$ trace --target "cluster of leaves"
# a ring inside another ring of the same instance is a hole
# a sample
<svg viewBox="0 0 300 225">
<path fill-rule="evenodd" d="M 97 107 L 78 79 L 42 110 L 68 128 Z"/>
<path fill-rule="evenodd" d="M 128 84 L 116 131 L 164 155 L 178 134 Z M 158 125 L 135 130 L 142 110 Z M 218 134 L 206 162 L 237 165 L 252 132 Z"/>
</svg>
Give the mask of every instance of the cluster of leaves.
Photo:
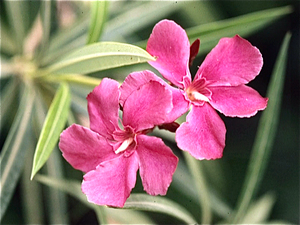
<svg viewBox="0 0 300 225">
<path fill-rule="evenodd" d="M 140 64 L 154 59 L 144 49 L 146 42 L 136 35 L 138 31 L 184 8 L 182 2 L 160 2 L 158 7 L 156 2 L 115 2 L 95 1 L 88 4 L 81 2 L 73 2 L 66 4 L 74 8 L 68 17 L 74 17 L 75 22 L 67 28 L 62 28 L 56 9 L 59 3 L 54 1 L 31 2 L 27 1 L 6 1 L 1 3 L 1 98 L 1 130 L 3 139 L 1 155 L 1 221 L 15 192 L 16 185 L 20 182 L 25 221 L 27 223 L 43 223 L 42 198 L 42 183 L 51 188 L 47 190 L 48 217 L 51 223 L 67 223 L 69 218 L 64 215 L 67 210 L 67 199 L 65 194 L 69 194 L 90 208 L 94 210 L 100 223 L 116 222 L 127 223 L 149 223 L 154 222 L 145 214 L 131 209 L 163 213 L 187 223 L 212 223 L 214 214 L 223 221 L 239 223 L 265 222 L 274 203 L 274 197 L 268 194 L 256 201 L 254 197 L 263 175 L 273 142 L 278 120 L 281 96 L 284 79 L 287 52 L 290 37 L 288 33 L 284 39 L 268 89 L 267 95 L 270 99 L 267 108 L 261 117 L 245 181 L 236 208 L 231 207 L 208 187 L 201 163 L 185 153 L 186 164 L 179 163 L 173 184 L 181 196 L 198 197 L 194 204 L 198 210 L 193 212 L 179 204 L 176 199 L 149 196 L 144 194 L 132 194 L 126 203 L 124 209 L 114 209 L 90 204 L 81 192 L 79 180 L 70 180 L 65 174 L 65 164 L 57 148 L 59 135 L 66 125 L 74 123 L 83 123 L 86 115 L 86 94 L 101 82 L 101 78 L 107 76 L 122 82 L 129 72 L 141 68 Z M 268 25 L 274 20 L 291 12 L 291 7 L 287 6 L 257 12 L 230 19 L 205 24 L 186 29 L 191 42 L 200 36 L 201 42 L 200 56 L 210 50 L 223 37 L 238 34 L 244 37 Z M 159 135 L 168 140 L 168 134 L 158 131 Z M 252 215 L 256 215 L 260 214 L 254 222 Z M 197 188 L 192 188 L 187 184 L 192 184 Z M 124 44 L 128 42 L 136 44 Z"/>
</svg>

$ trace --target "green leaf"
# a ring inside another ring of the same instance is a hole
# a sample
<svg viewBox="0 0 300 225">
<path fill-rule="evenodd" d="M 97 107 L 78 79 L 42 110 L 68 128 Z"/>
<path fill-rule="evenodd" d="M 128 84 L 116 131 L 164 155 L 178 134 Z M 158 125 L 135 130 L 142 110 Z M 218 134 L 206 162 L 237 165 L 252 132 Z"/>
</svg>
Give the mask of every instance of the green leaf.
<svg viewBox="0 0 300 225">
<path fill-rule="evenodd" d="M 56 61 L 64 55 L 76 49 L 85 45 L 88 28 L 89 20 L 88 13 L 86 13 L 84 17 L 80 18 L 79 20 L 75 22 L 74 26 L 60 30 L 56 33 L 53 36 L 49 41 L 49 47 L 47 53 L 42 60 L 41 63 L 43 66 L 48 65 Z"/>
<path fill-rule="evenodd" d="M 9 117 L 10 116 L 14 115 L 12 108 L 11 108 L 14 103 L 15 101 L 16 103 L 17 91 L 18 91 L 17 88 L 18 88 L 17 83 L 18 83 L 16 79 L 10 79 L 8 83 L 6 84 L 1 92 L 0 98 L 1 104 L 1 112 L 0 119 L 1 117 L 0 129 L 2 129 L 2 127 Z"/>
<path fill-rule="evenodd" d="M 45 52 L 48 47 L 49 38 L 50 34 L 51 26 L 51 0 L 47 1 L 42 1 L 41 4 L 41 11 L 40 9 L 41 18 L 42 22 L 43 34 L 40 47 L 38 54 L 37 60 L 40 61 L 40 60 L 43 56 Z"/>
<path fill-rule="evenodd" d="M 68 220 L 68 213 L 67 200 L 65 192 L 61 192 L 60 190 L 49 188 L 46 193 L 49 198 L 47 198 L 47 206 L 50 224 L 69 224 Z M 48 160 L 46 163 L 47 173 L 48 174 L 52 177 L 61 178 L 59 179 L 63 178 L 63 166 L 62 162 L 63 158 L 62 159 L 61 153 L 57 147 L 55 147 L 54 151 L 53 151 Z"/>
<path fill-rule="evenodd" d="M 205 24 L 188 29 L 186 31 L 188 35 L 189 39 L 193 40 L 200 37 L 201 43 L 200 50 L 200 54 L 208 51 L 214 47 L 218 42 L 220 38 L 225 37 L 230 37 L 238 34 L 241 36 L 245 36 L 257 31 L 262 28 L 273 22 L 277 19 L 292 12 L 292 6 L 283 6 L 285 7 L 276 8 L 255 12 L 229 19 L 210 23 Z"/>
<path fill-rule="evenodd" d="M 25 164 L 22 176 L 20 180 L 21 182 L 21 191 L 20 196 L 21 194 L 22 210 L 22 214 L 24 217 L 24 224 L 45 224 L 44 203 L 42 187 L 38 182 L 30 180 L 31 167 L 33 160 L 34 149 L 37 142 L 32 141 L 24 158 Z M 33 113 L 32 117 L 34 118 L 35 116 Z M 36 107 L 36 100 L 35 105 Z"/>
<path fill-rule="evenodd" d="M 202 183 L 198 180 L 202 178 L 196 174 L 192 175 L 197 177 L 194 180 L 183 161 L 179 160 L 176 171 L 173 176 L 172 186 L 175 188 L 189 199 L 192 199 L 196 202 L 198 200 L 199 205 L 201 201 L 199 196 L 197 200 L 195 197 L 201 195 L 202 191 L 201 189 L 195 188 L 195 186 L 190 184 L 196 181 L 199 183 L 198 186 Z M 214 188 L 209 188 L 207 195 L 210 200 L 210 204 L 213 212 L 222 218 L 226 218 L 232 213 L 232 208 L 225 202 L 225 198 L 219 196 L 213 189 Z M 162 130 L 153 130 L 153 134 L 171 142 L 174 142 L 175 138 L 175 134 L 168 131 Z M 196 163 L 206 163 L 203 161 L 199 161 Z M 200 165 L 196 165 L 197 168 Z M 186 157 L 191 157 L 190 155 Z M 212 163 L 211 161 L 207 163 Z M 185 121 L 181 121 L 181 123 L 183 122 Z M 189 166 L 192 167 L 192 165 Z M 197 192 L 200 191 L 200 193 Z"/>
<path fill-rule="evenodd" d="M 265 224 L 267 221 L 270 215 L 275 202 L 275 198 L 274 194 L 270 193 L 268 193 L 250 205 L 248 210 L 246 214 L 243 219 L 242 218 L 241 224 Z"/>
<path fill-rule="evenodd" d="M 185 159 L 190 171 L 192 174 L 199 200 L 199 202 L 201 206 L 201 224 L 210 224 L 212 219 L 211 205 L 209 196 L 207 183 L 204 175 L 202 166 L 201 165 L 201 161 L 197 160 L 193 157 L 187 152 L 183 152 L 184 154 Z"/>
<path fill-rule="evenodd" d="M 18 54 L 23 52 L 23 47 L 24 41 L 29 30 L 35 20 L 40 5 L 39 1 L 34 2 L 28 1 L 11 1 L 7 0 L 6 2 L 5 0 L 5 7 L 8 18 L 13 36 L 14 36 L 15 44 L 17 47 Z"/>
<path fill-rule="evenodd" d="M 188 224 L 194 224 L 198 223 L 195 220 L 187 210 L 175 202 L 172 201 L 166 198 L 167 197 L 152 196 L 145 194 L 131 194 L 130 196 L 125 203 L 124 207 L 122 208 L 127 209 L 132 209 L 149 211 L 162 213 L 167 214 L 174 217 L 179 219 Z"/>
<path fill-rule="evenodd" d="M 8 15 L 11 28 L 16 40 L 16 44 L 18 48 L 18 51 L 20 54 L 23 50 L 23 42 L 25 38 L 26 34 L 26 29 L 28 21 L 28 19 L 25 15 L 25 13 L 29 11 L 28 10 L 26 1 L 5 1 L 6 11 L 7 9 L 7 15 Z"/>
<path fill-rule="evenodd" d="M 108 1 L 100 1 L 99 0 L 91 2 L 91 20 L 88 35 L 87 40 L 87 44 L 93 43 L 98 41 L 102 33 L 106 18 L 107 17 Z"/>
<path fill-rule="evenodd" d="M 59 62 L 53 65 L 48 68 L 48 73 L 80 73 L 85 74 L 97 71 L 133 64 L 145 62 L 151 60 L 155 60 L 151 55 L 144 50 L 136 46 L 132 45 L 114 42 L 102 42 L 89 45 L 79 49 L 72 53 L 67 57 L 63 59 Z"/>
<path fill-rule="evenodd" d="M 81 185 L 79 181 L 68 180 L 58 179 L 37 174 L 35 180 L 36 180 L 46 185 L 56 188 L 69 194 L 87 206 L 93 209 L 98 213 L 102 213 L 102 210 L 103 206 L 98 206 L 94 204 L 89 203 L 86 199 L 86 196 L 82 193 L 81 189 Z M 106 224 L 104 214 L 102 216 L 98 218 L 101 224 Z"/>
<path fill-rule="evenodd" d="M 3 21 L 4 20 L 0 20 L 1 32 L 1 36 L 0 49 L 1 53 L 6 53 L 12 55 L 16 54 L 17 50 L 17 47 L 15 43 L 16 41 L 14 38 L 14 37 L 11 32 L 7 26 Z M 2 73 L 1 76 L 2 78 Z M 2 61 L 2 57 L 1 60 Z M 2 62 L 0 63 L 2 64 Z"/>
<path fill-rule="evenodd" d="M 180 9 L 180 7 L 186 2 L 181 2 L 179 1 L 175 3 L 171 1 L 141 1 L 133 7 L 130 5 L 127 10 L 122 10 L 121 14 L 108 21 L 106 27 L 105 31 L 103 34 L 103 40 L 120 40 L 119 36 L 128 36 L 147 26 L 158 21 L 163 18 L 165 18 L 170 14 L 175 11 Z M 122 9 L 127 6 L 120 5 L 122 6 L 117 7 Z M 122 4 L 122 2 L 120 1 L 117 3 Z"/>
<path fill-rule="evenodd" d="M 67 193 L 87 206 L 91 208 L 96 212 L 98 220 L 99 220 L 100 224 L 107 224 L 106 217 L 110 217 L 114 221 L 119 222 L 122 224 L 153 224 L 153 222 L 141 212 L 139 212 L 132 210 L 110 208 L 93 204 L 88 202 L 85 195 L 81 192 L 81 186 L 80 182 L 76 181 L 69 180 L 63 179 L 58 179 L 37 174 L 34 179 L 46 185 L 51 187 L 56 188 Z"/>
<path fill-rule="evenodd" d="M 0 215 L 0 221 L 4 214 L 12 196 L 16 185 L 22 170 L 24 163 L 24 159 L 28 146 L 28 144 L 31 140 L 31 135 L 30 122 L 35 95 L 32 89 L 32 87 L 26 86 L 22 97 L 18 111 L 2 149 L 0 159 L 1 177 L 0 181 L 1 185 L 1 196 L 0 202 L 1 206 Z"/>
<path fill-rule="evenodd" d="M 47 160 L 55 146 L 59 138 L 59 136 L 64 127 L 66 123 L 70 104 L 70 99 L 71 99 L 68 85 L 63 83 L 62 83 L 57 92 L 52 102 L 45 120 L 35 151 L 31 177 L 32 180 L 34 176 Z"/>
<path fill-rule="evenodd" d="M 292 6 L 285 6 L 283 7 L 275 8 L 256 12 L 247 14 L 240 16 L 228 19 L 204 24 L 190 28 L 186 29 L 187 34 L 191 42 L 198 38 L 199 38 L 201 42 L 199 54 L 203 54 L 207 52 L 213 48 L 218 42 L 221 38 L 226 37 L 231 37 L 237 34 L 244 37 L 253 33 L 272 23 L 277 19 L 292 12 Z M 143 48 L 147 47 L 146 46 L 147 40 L 135 44 Z"/>
<path fill-rule="evenodd" d="M 242 188 L 241 194 L 239 197 L 237 207 L 233 219 L 233 223 L 240 223 L 246 212 L 252 199 L 258 188 L 263 177 L 269 158 L 274 141 L 277 129 L 277 125 L 279 120 L 280 109 L 285 75 L 285 71 L 287 59 L 287 53 L 291 34 L 287 33 L 285 37 L 278 56 L 274 68 L 267 92 L 267 96 L 269 97 L 268 106 L 262 114 L 259 124 L 250 159 L 244 184 Z"/>
<path fill-rule="evenodd" d="M 93 77 L 81 75 L 79 74 L 61 74 L 63 75 L 59 75 L 53 76 L 53 75 L 42 77 L 43 80 L 50 82 L 56 82 L 54 83 L 62 82 L 66 82 L 72 84 L 78 84 L 90 87 L 95 87 L 99 85 L 101 81 L 101 79 Z"/>
</svg>

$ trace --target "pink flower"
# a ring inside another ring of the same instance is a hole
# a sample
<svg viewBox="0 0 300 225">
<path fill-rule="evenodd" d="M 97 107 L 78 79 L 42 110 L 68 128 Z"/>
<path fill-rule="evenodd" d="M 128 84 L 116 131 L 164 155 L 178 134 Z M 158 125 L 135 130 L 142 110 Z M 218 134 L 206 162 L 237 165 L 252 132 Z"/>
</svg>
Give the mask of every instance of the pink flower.
<svg viewBox="0 0 300 225">
<path fill-rule="evenodd" d="M 206 57 L 192 81 L 189 66 L 192 57 L 196 55 L 198 51 L 197 42 L 191 46 L 191 54 L 190 51 L 190 44 L 186 32 L 178 25 L 174 21 L 164 20 L 155 25 L 147 44 L 147 50 L 151 55 L 157 57 L 156 61 L 148 62 L 178 89 L 171 88 L 173 95 L 173 102 L 174 108 L 168 117 L 172 120 L 180 114 L 185 113 L 192 106 L 191 110 L 187 116 L 186 121 L 176 130 L 176 141 L 179 148 L 188 152 L 197 159 L 214 159 L 222 157 L 224 146 L 225 148 L 225 137 L 226 129 L 224 124 L 215 109 L 227 116 L 234 117 L 249 117 L 255 115 L 258 110 L 262 110 L 266 108 L 268 99 L 261 97 L 259 93 L 253 89 L 245 85 L 256 77 L 259 73 L 263 64 L 263 60 L 261 54 L 257 48 L 253 46 L 246 40 L 237 35 L 232 38 L 222 38 L 217 45 Z"/>
<path fill-rule="evenodd" d="M 84 179 L 82 185 L 82 191 L 87 195 L 88 201 L 101 205 L 108 205 L 118 207 L 123 207 L 126 200 L 129 196 L 132 189 L 135 186 L 137 169 L 139 169 L 140 174 L 145 191 L 151 195 L 165 195 L 170 184 L 178 162 L 178 158 L 173 154 L 170 148 L 165 145 L 162 140 L 156 137 L 145 135 L 157 125 L 164 123 L 166 115 L 172 108 L 172 93 L 166 87 L 155 81 L 151 81 L 141 86 L 130 94 L 122 103 L 123 111 L 123 123 L 119 126 L 120 119 L 119 116 L 119 99 L 122 95 L 117 82 L 106 77 L 87 97 L 90 122 L 90 129 L 75 124 L 66 129 L 61 135 L 59 146 L 65 159 L 75 168 L 85 172 Z"/>
</svg>

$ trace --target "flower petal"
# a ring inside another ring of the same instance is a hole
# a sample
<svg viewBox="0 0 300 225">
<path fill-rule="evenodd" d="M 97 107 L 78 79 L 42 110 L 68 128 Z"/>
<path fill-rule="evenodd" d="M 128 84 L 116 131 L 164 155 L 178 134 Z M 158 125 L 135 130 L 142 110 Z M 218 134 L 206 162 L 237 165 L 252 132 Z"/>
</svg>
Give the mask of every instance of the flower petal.
<svg viewBox="0 0 300 225">
<path fill-rule="evenodd" d="M 136 132 L 139 131 L 152 128 L 156 125 L 163 124 L 166 120 L 166 116 L 172 109 L 172 95 L 171 91 L 157 81 L 151 81 L 146 84 L 142 85 L 139 89 L 135 91 L 129 96 L 124 105 L 123 110 L 123 125 L 126 126 L 128 125 L 133 128 Z"/>
<path fill-rule="evenodd" d="M 110 139 L 112 138 L 111 133 L 118 127 L 118 123 L 119 115 L 118 117 L 119 103 L 119 92 L 118 87 L 119 85 L 117 81 L 108 78 L 104 78 L 101 82 L 99 86 L 98 86 L 87 96 L 89 117 L 90 119 L 90 128 L 94 131 L 105 137 Z"/>
<path fill-rule="evenodd" d="M 186 112 L 187 112 L 190 105 L 189 101 L 185 99 L 183 91 L 177 88 L 175 88 L 169 85 L 163 80 L 151 71 L 145 70 L 146 71 L 134 72 L 128 75 L 123 83 L 120 88 L 121 93 L 120 100 L 120 104 L 124 107 L 124 103 L 132 93 L 138 89 L 143 85 L 148 83 L 151 81 L 156 81 L 163 85 L 167 88 L 172 92 L 172 100 L 173 108 L 171 112 L 167 114 L 167 119 L 166 123 L 169 123 L 174 121 Z"/>
<path fill-rule="evenodd" d="M 74 124 L 62 132 L 60 138 L 59 147 L 63 153 L 63 157 L 76 169 L 86 172 L 93 170 L 103 161 L 116 157 L 116 155 L 113 151 L 112 146 L 107 142 L 105 138 L 87 128 L 83 127 L 79 125 Z"/>
<path fill-rule="evenodd" d="M 129 196 L 132 189 L 135 185 L 136 181 L 136 175 L 138 168 L 138 159 L 136 153 L 134 153 L 129 157 L 125 157 L 123 154 L 116 158 L 102 163 L 94 170 L 91 171 L 84 175 L 84 179 L 82 185 L 82 189 L 83 193 L 87 195 L 88 201 L 100 205 L 107 205 L 115 207 L 123 207 L 126 200 Z"/>
<path fill-rule="evenodd" d="M 176 170 L 178 159 L 173 153 L 170 148 L 166 146 L 160 138 L 153 137 L 144 135 L 137 135 L 137 142 L 138 146 L 136 151 L 138 155 L 140 163 L 139 168 L 142 181 L 145 190 L 148 194 L 153 195 L 165 195 L 170 184 L 172 180 L 172 176 Z"/>
<path fill-rule="evenodd" d="M 178 146 L 181 150 L 187 151 L 194 157 L 201 160 L 204 159 L 213 159 L 222 158 L 223 150 L 225 146 L 225 137 L 226 129 L 224 123 L 219 116 L 215 110 L 207 103 L 202 106 L 193 106 L 192 110 L 187 116 L 187 122 L 185 122 L 177 129 L 175 138 Z"/>
<path fill-rule="evenodd" d="M 186 99 L 184 95 L 184 91 L 181 90 L 170 86 L 170 88 L 169 88 L 172 92 L 172 99 L 173 107 L 172 111 L 168 113 L 166 123 L 170 123 L 176 120 L 177 119 L 189 110 L 190 104 L 190 102 Z"/>
<path fill-rule="evenodd" d="M 245 85 L 239 85 L 241 86 L 229 87 L 210 87 L 212 94 L 210 104 L 216 109 L 222 113 L 227 116 L 236 117 L 234 116 L 241 117 L 248 117 L 252 116 L 256 114 L 258 110 L 263 110 L 266 108 L 268 99 L 261 96 L 257 91 L 252 88 Z"/>
<path fill-rule="evenodd" d="M 204 61 L 197 72 L 196 78 L 203 77 L 214 86 L 235 86 L 247 83 L 255 78 L 259 73 L 262 67 L 263 63 L 262 55 L 259 50 L 246 40 L 237 35 L 232 38 L 222 38 L 217 45 L 206 57 Z"/>
<path fill-rule="evenodd" d="M 159 77 L 151 71 L 147 70 L 143 71 L 135 72 L 129 74 L 126 78 L 123 83 L 120 87 L 121 96 L 120 97 L 120 102 L 121 106 L 124 106 L 124 104 L 127 99 L 132 93 L 138 89 L 143 85 L 148 83 L 151 81 L 156 81 L 162 84 L 163 85 L 167 86 L 166 82 Z"/>
<path fill-rule="evenodd" d="M 149 61 L 148 63 L 160 72 L 165 78 L 178 87 L 183 88 L 183 76 L 188 75 L 191 79 L 188 65 L 189 63 L 190 51 L 190 47 L 189 40 L 185 31 L 185 30 L 173 21 L 167 20 L 163 20 L 155 25 L 148 41 L 146 51 L 155 57 L 157 57 L 156 61 Z"/>
</svg>

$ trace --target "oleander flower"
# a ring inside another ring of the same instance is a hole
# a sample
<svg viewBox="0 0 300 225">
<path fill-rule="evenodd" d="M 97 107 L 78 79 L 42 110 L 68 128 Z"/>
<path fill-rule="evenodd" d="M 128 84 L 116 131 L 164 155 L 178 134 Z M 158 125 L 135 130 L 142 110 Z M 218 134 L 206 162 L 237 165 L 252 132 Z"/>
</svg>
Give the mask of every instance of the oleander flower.
<svg viewBox="0 0 300 225">
<path fill-rule="evenodd" d="M 261 97 L 259 93 L 250 87 L 245 85 L 256 77 L 259 73 L 263 64 L 263 60 L 260 51 L 246 40 L 237 35 L 232 38 L 222 38 L 216 46 L 206 57 L 202 64 L 199 68 L 193 80 L 190 73 L 189 66 L 194 57 L 197 53 L 199 48 L 199 41 L 194 43 L 191 47 L 185 30 L 174 22 L 169 20 L 163 20 L 155 25 L 148 41 L 146 50 L 153 56 L 156 57 L 156 61 L 149 61 L 149 64 L 159 71 L 165 79 L 171 82 L 171 86 L 177 86 L 176 90 L 170 86 L 173 94 L 173 104 L 174 108 L 168 117 L 172 120 L 180 114 L 187 112 L 192 105 L 191 110 L 187 116 L 185 121 L 176 131 L 176 141 L 179 148 L 188 152 L 197 159 L 214 159 L 222 157 L 225 144 L 225 137 L 226 129 L 224 123 L 217 113 L 214 109 L 222 113 L 226 116 L 235 117 L 250 117 L 256 114 L 258 110 L 262 110 L 266 108 L 268 99 Z"/>
<path fill-rule="evenodd" d="M 158 82 L 154 81 L 147 82 L 134 91 L 122 103 L 123 111 L 121 123 L 119 116 L 119 99 L 122 95 L 117 82 L 106 77 L 87 97 L 90 122 L 90 129 L 74 124 L 62 132 L 59 145 L 64 157 L 73 167 L 86 173 L 83 178 L 82 189 L 90 202 L 101 205 L 107 205 L 117 207 L 123 207 L 125 202 L 136 182 L 136 175 L 138 168 L 145 191 L 151 195 L 165 195 L 170 184 L 178 162 L 178 158 L 173 153 L 170 148 L 166 146 L 160 138 L 145 135 L 157 125 L 165 123 L 166 116 L 172 109 L 172 93 L 164 86 Z"/>
</svg>

